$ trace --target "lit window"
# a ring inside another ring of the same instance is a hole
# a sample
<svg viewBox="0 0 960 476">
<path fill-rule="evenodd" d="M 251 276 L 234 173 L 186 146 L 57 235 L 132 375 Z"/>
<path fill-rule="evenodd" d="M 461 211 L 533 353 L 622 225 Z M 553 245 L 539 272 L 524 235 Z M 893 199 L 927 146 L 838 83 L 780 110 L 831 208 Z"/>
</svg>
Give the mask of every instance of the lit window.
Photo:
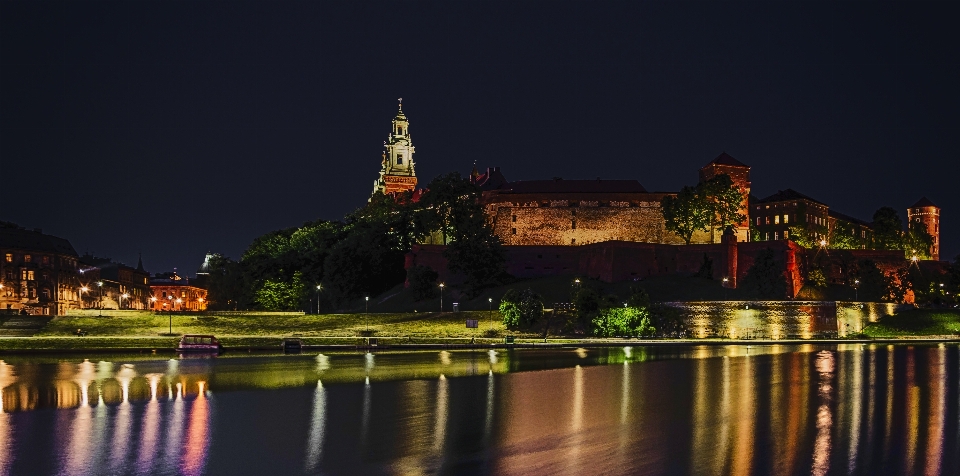
<svg viewBox="0 0 960 476">
<path fill-rule="evenodd" d="M 774 240 L 779 240 L 779 232 L 774 232 Z"/>
<path fill-rule="evenodd" d="M 42 263 L 45 265 L 49 264 L 49 256 L 43 256 L 42 259 Z"/>
<path fill-rule="evenodd" d="M 35 274 L 33 270 L 29 270 L 28 272 L 27 270 L 27 279 L 28 281 L 32 281 L 35 280 Z"/>
<path fill-rule="evenodd" d="M 757 226 L 761 225 L 761 219 L 760 217 L 756 217 L 756 224 Z"/>
<path fill-rule="evenodd" d="M 32 256 L 30 255 L 24 255 L 24 262 L 27 263 L 31 262 L 32 260 Z"/>
<path fill-rule="evenodd" d="M 13 257 L 12 253 L 6 253 L 5 256 L 5 261 L 7 262 L 11 262 L 13 261 Z"/>
<path fill-rule="evenodd" d="M 770 224 L 770 217 L 768 216 L 766 217 L 765 218 L 765 224 Z"/>
<path fill-rule="evenodd" d="M 780 222 L 780 215 L 775 215 L 774 218 L 774 222 L 775 224 L 779 224 Z"/>
<path fill-rule="evenodd" d="M 783 223 L 786 224 L 789 222 L 789 215 L 786 215 L 786 213 L 783 217 Z"/>
<path fill-rule="evenodd" d="M 784 239 L 788 239 L 789 237 L 789 231 L 787 230 L 785 230 L 783 235 Z"/>
<path fill-rule="evenodd" d="M 765 232 L 764 236 L 764 240 L 767 241 L 769 241 L 769 232 Z"/>
</svg>

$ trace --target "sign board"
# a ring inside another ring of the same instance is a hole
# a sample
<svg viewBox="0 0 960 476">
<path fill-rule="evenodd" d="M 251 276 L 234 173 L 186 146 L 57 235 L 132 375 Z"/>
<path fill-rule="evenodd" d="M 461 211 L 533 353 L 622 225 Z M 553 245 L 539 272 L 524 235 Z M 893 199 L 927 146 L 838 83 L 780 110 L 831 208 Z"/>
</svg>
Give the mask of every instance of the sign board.
<svg viewBox="0 0 960 476">
<path fill-rule="evenodd" d="M 472 319 L 467 319 L 466 322 L 466 328 L 478 328 L 478 320 Z"/>
</svg>

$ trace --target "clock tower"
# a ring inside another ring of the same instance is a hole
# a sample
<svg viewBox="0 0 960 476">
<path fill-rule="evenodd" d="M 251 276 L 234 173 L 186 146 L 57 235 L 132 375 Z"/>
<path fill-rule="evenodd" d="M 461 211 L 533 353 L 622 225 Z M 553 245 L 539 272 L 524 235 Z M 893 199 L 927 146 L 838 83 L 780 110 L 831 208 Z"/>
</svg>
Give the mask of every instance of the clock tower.
<svg viewBox="0 0 960 476">
<path fill-rule="evenodd" d="M 398 113 L 392 121 L 392 127 L 387 139 L 384 143 L 384 150 L 382 156 L 382 166 L 379 177 L 374 184 L 373 194 L 379 192 L 389 195 L 414 190 L 418 181 L 415 175 L 413 155 L 415 151 L 409 131 L 409 122 L 402 110 L 402 99 L 401 97 Z"/>
</svg>

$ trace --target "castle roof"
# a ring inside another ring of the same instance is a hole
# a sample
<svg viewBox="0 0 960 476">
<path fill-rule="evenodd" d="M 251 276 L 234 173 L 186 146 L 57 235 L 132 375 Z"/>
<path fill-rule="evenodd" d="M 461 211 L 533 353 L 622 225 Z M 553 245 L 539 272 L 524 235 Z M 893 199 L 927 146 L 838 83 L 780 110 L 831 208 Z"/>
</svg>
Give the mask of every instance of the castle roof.
<svg viewBox="0 0 960 476">
<path fill-rule="evenodd" d="M 551 180 L 542 180 L 520 181 L 508 183 L 502 186 L 501 190 L 511 193 L 647 193 L 646 189 L 636 180 L 564 180 L 559 178 Z"/>
<path fill-rule="evenodd" d="M 500 167 L 488 167 L 486 173 L 482 174 L 478 174 L 475 167 L 470 178 L 471 182 L 478 186 L 482 191 L 495 190 L 500 188 L 504 185 L 508 183 L 507 181 L 500 171 Z"/>
<path fill-rule="evenodd" d="M 921 199 L 912 206 L 909 208 L 935 207 L 939 208 L 939 207 L 926 197 L 922 197 Z"/>
<path fill-rule="evenodd" d="M 743 167 L 749 167 L 738 160 L 729 155 L 725 152 L 722 152 L 721 154 L 709 163 L 707 165 L 715 164 L 716 165 L 721 165 Z"/>
<path fill-rule="evenodd" d="M 0 248 L 9 249 L 18 249 L 31 251 L 57 253 L 72 256 L 77 256 L 77 253 L 68 240 L 53 236 L 44 234 L 39 230 L 29 230 L 10 224 L 6 224 L 0 227 Z"/>
<path fill-rule="evenodd" d="M 845 214 L 836 211 L 831 208 L 828 212 L 828 216 L 836 219 L 842 221 L 844 221 L 855 224 L 868 227 L 872 227 L 871 223 L 867 222 Z"/>
<path fill-rule="evenodd" d="M 758 203 L 767 203 L 794 200 L 805 200 L 822 205 L 827 206 L 826 204 L 791 189 L 784 190 L 781 190 L 774 194 L 759 200 Z"/>
</svg>

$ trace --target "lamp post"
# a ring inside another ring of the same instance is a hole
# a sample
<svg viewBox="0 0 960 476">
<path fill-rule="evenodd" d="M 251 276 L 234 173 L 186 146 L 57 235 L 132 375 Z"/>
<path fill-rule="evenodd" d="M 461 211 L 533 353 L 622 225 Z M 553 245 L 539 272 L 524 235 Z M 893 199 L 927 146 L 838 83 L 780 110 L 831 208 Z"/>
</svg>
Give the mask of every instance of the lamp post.
<svg viewBox="0 0 960 476">
<path fill-rule="evenodd" d="M 150 300 L 151 304 L 152 307 L 156 307 L 156 303 L 157 299 L 155 296 L 151 296 L 149 300 Z"/>
<path fill-rule="evenodd" d="M 369 311 L 369 296 L 365 296 L 365 323 L 366 331 L 369 332 L 369 315 L 368 317 Z"/>
<path fill-rule="evenodd" d="M 493 329 L 493 325 L 492 304 L 492 297 L 488 297 L 488 313 L 491 319 L 491 325 L 490 329 L 492 330 Z"/>
<path fill-rule="evenodd" d="M 199 311 L 205 311 L 205 309 L 203 309 L 204 298 L 202 297 L 198 297 L 197 300 L 198 304 L 197 309 Z"/>
<path fill-rule="evenodd" d="M 82 294 L 89 291 L 89 287 L 83 286 L 79 289 L 79 301 L 80 299 L 79 305 L 80 309 L 83 309 Z"/>
<path fill-rule="evenodd" d="M 727 292 L 729 279 L 728 277 L 723 277 L 722 280 L 724 291 L 725 301 L 728 300 L 728 290 Z"/>
<path fill-rule="evenodd" d="M 177 298 L 175 301 L 179 308 L 181 308 L 178 310 L 182 310 L 182 300 L 181 298 Z"/>
<path fill-rule="evenodd" d="M 98 317 L 102 317 L 103 289 L 103 281 L 98 281 L 97 284 L 99 288 L 99 294 L 98 313 Z"/>
<path fill-rule="evenodd" d="M 854 280 L 855 297 L 855 301 L 858 301 L 858 294 L 859 280 L 857 279 Z"/>
<path fill-rule="evenodd" d="M 317 313 L 319 316 L 320 312 L 320 305 L 319 296 L 320 292 L 322 289 L 322 285 L 318 284 L 316 287 L 317 292 L 316 296 L 317 296 Z"/>
<path fill-rule="evenodd" d="M 129 298 L 129 294 L 127 293 L 125 293 L 119 296 L 118 310 L 122 310 L 122 303 L 123 299 L 127 299 Z"/>
<path fill-rule="evenodd" d="M 439 285 L 440 291 L 440 312 L 442 312 L 443 308 L 443 288 L 445 287 L 444 283 L 440 283 Z"/>
</svg>

